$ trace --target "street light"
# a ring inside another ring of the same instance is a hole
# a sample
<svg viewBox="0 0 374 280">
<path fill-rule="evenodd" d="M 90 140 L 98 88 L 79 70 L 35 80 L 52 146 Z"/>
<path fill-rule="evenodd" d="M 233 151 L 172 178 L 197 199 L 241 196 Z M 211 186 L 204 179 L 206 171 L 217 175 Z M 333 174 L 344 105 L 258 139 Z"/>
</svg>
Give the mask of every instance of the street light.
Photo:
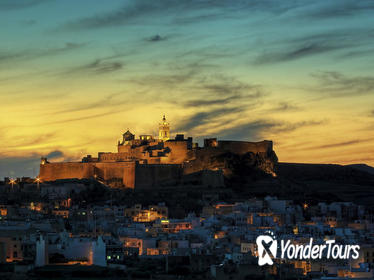
<svg viewBox="0 0 374 280">
<path fill-rule="evenodd" d="M 37 184 L 37 188 L 39 191 L 40 187 L 40 184 L 41 180 L 38 176 L 35 180 L 35 181 Z"/>
<path fill-rule="evenodd" d="M 12 178 L 12 180 L 11 178 L 9 183 L 12 185 L 12 190 L 13 188 L 15 183 L 16 183 L 15 179 Z"/>
</svg>

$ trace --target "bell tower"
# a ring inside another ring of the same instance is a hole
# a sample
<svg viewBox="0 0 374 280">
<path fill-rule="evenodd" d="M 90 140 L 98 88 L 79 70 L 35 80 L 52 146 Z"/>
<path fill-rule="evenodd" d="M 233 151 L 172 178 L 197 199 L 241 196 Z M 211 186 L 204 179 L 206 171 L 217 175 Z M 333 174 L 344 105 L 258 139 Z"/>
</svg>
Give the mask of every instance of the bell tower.
<svg viewBox="0 0 374 280">
<path fill-rule="evenodd" d="M 165 116 L 164 114 L 161 123 L 159 123 L 159 140 L 166 141 L 170 139 L 170 125 L 166 120 Z"/>
</svg>

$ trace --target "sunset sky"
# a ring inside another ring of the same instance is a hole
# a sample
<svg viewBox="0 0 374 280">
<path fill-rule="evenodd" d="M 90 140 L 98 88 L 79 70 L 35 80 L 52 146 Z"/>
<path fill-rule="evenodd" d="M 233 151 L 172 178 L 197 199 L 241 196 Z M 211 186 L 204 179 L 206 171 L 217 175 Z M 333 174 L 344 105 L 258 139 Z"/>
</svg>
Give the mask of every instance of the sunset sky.
<svg viewBox="0 0 374 280">
<path fill-rule="evenodd" d="M 1 105 L 0 132 L 0 176 L 37 176 L 39 169 L 40 156 L 48 156 L 50 161 L 77 160 L 87 154 L 96 155 L 98 151 L 115 152 L 117 142 L 128 127 L 134 134 L 151 133 L 157 135 L 158 123 L 164 113 L 171 124 L 172 135 L 183 132 L 200 143 L 204 137 L 216 136 L 221 139 L 256 141 L 266 139 L 274 141 L 274 149 L 282 162 L 337 163 L 341 164 L 362 163 L 374 165 L 374 2 L 362 0 L 341 1 L 317 0 L 313 1 L 219 0 L 105 0 L 62 1 L 52 0 L 0 0 L 0 99 Z"/>
</svg>

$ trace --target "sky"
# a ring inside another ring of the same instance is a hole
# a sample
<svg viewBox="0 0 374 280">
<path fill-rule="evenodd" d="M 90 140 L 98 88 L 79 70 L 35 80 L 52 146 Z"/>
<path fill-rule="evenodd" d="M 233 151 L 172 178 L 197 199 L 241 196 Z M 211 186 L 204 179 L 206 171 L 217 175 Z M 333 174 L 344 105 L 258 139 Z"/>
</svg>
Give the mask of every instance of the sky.
<svg viewBox="0 0 374 280">
<path fill-rule="evenodd" d="M 135 134 L 157 134 L 158 124 L 164 113 L 171 124 L 171 134 L 182 133 L 200 143 L 206 137 L 233 140 L 259 141 L 265 139 L 274 141 L 274 147 L 280 162 L 331 163 L 343 164 L 364 163 L 374 166 L 374 1 L 316 0 L 312 1 L 230 0 L 105 0 L 0 0 L 0 7 L 0 177 L 36 176 L 39 170 L 40 156 L 46 156 L 52 161 L 78 161 L 86 154 L 96 155 L 98 151 L 115 152 L 117 142 L 128 128 Z"/>
</svg>

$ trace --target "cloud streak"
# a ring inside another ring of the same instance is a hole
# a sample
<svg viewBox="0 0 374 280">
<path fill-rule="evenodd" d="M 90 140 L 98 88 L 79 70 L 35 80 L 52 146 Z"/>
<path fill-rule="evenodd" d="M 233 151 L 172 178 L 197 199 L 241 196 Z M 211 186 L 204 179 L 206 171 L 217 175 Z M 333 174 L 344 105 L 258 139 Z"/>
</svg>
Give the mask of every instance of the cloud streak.
<svg viewBox="0 0 374 280">
<path fill-rule="evenodd" d="M 368 142 L 373 141 L 372 137 L 371 139 L 358 139 L 347 141 L 335 143 L 316 146 L 308 148 L 306 149 L 323 149 L 338 148 L 355 145 Z"/>
<path fill-rule="evenodd" d="M 105 74 L 121 70 L 124 66 L 122 62 L 118 61 L 107 61 L 107 59 L 96 59 L 94 61 L 84 65 L 76 67 L 70 69 L 65 72 L 67 74 L 73 74 L 85 72 L 85 73 L 98 75 L 103 74 Z"/>
<path fill-rule="evenodd" d="M 8 150 L 9 149 L 23 147 L 21 148 L 26 148 L 41 144 L 41 143 L 45 143 L 54 139 L 55 136 L 56 138 L 56 133 L 54 132 L 55 133 L 50 133 L 44 134 L 34 137 L 29 137 L 26 139 L 22 138 L 18 141 L 14 141 L 13 144 L 7 145 Z"/>
<path fill-rule="evenodd" d="M 261 140 L 261 138 L 272 133 L 287 132 L 291 132 L 301 128 L 321 125 L 327 121 L 304 121 L 291 123 L 289 122 L 269 120 L 261 120 L 255 120 L 240 124 L 217 132 L 217 133 L 221 138 L 228 139 L 236 140 L 251 139 L 254 141 Z"/>
<path fill-rule="evenodd" d="M 291 61 L 308 57 L 322 54 L 334 51 L 348 47 L 348 45 L 344 45 L 332 43 L 328 43 L 314 42 L 315 43 L 306 44 L 302 46 L 292 49 L 288 51 L 284 50 L 285 51 L 265 53 L 259 56 L 255 59 L 254 63 L 258 65 L 271 64 Z"/>
<path fill-rule="evenodd" d="M 62 47 L 58 47 L 54 48 L 27 50 L 18 51 L 0 50 L 0 64 L 7 63 L 22 61 L 35 59 L 39 58 L 63 54 L 83 47 L 87 44 L 81 43 L 74 43 L 68 42 Z"/>
<path fill-rule="evenodd" d="M 63 124 L 73 122 L 85 120 L 98 118 L 106 116 L 113 115 L 124 111 L 122 110 L 115 110 L 117 111 L 112 111 L 96 114 L 87 115 L 82 117 L 77 117 L 65 119 L 54 121 L 49 122 L 41 124 L 43 125 L 43 126 L 59 124 Z"/>
<path fill-rule="evenodd" d="M 146 41 L 151 42 L 158 42 L 167 40 L 167 37 L 162 36 L 158 34 L 153 36 L 152 36 L 146 39 Z"/>
<path fill-rule="evenodd" d="M 96 101 L 83 104 L 81 104 L 75 105 L 71 107 L 66 106 L 65 105 L 66 109 L 54 112 L 53 111 L 53 115 L 57 114 L 61 114 L 70 113 L 88 110 L 102 108 L 112 108 L 120 106 L 129 103 L 129 101 L 126 97 L 125 101 L 117 98 L 120 97 L 124 94 L 120 93 L 113 93 L 115 94 L 111 94 L 107 95 L 100 99 Z"/>
<path fill-rule="evenodd" d="M 334 71 L 324 71 L 326 72 L 315 73 L 311 75 L 317 80 L 318 84 L 313 88 L 314 90 L 331 97 L 353 97 L 359 95 L 366 95 L 370 94 L 374 92 L 374 76 L 359 76 L 349 77 L 338 72 Z"/>
<path fill-rule="evenodd" d="M 363 13 L 367 13 L 374 9 L 374 3 L 369 0 L 356 1 L 346 0 L 336 2 L 327 2 L 323 5 L 319 5 L 314 9 L 313 9 L 308 12 L 308 16 L 315 19 L 329 19 L 338 17 L 342 17 L 342 18 L 346 17 L 355 16 Z"/>
<path fill-rule="evenodd" d="M 199 112 L 198 112 L 189 117 L 184 121 L 180 123 L 179 124 L 176 128 L 177 131 L 188 131 L 197 128 L 206 124 L 210 122 L 212 119 L 237 113 L 243 110 L 243 108 L 236 107 L 230 108 L 224 107 L 222 108 L 209 111 Z"/>
<path fill-rule="evenodd" d="M 47 0 L 3 0 L 1 1 L 0 2 L 0 11 L 16 10 L 28 8 L 47 2 Z"/>
<path fill-rule="evenodd" d="M 238 16 L 237 12 L 245 10 L 252 11 L 265 11 L 269 13 L 284 13 L 300 5 L 300 4 L 272 1 L 263 1 L 259 0 L 230 2 L 225 0 L 210 0 L 206 1 L 196 0 L 181 0 L 177 1 L 171 0 L 156 1 L 139 0 L 129 2 L 121 7 L 110 12 L 102 13 L 71 21 L 61 26 L 59 30 L 67 30 L 71 31 L 113 27 L 134 23 L 141 19 L 143 23 L 147 19 L 153 19 L 157 16 L 162 17 L 168 16 L 172 18 L 171 22 L 174 24 L 179 24 L 183 25 L 196 22 L 196 20 L 203 21 L 222 18 L 223 16 L 227 17 L 229 13 L 234 18 Z M 181 15 L 182 13 L 187 15 L 178 17 L 170 15 Z"/>
</svg>

